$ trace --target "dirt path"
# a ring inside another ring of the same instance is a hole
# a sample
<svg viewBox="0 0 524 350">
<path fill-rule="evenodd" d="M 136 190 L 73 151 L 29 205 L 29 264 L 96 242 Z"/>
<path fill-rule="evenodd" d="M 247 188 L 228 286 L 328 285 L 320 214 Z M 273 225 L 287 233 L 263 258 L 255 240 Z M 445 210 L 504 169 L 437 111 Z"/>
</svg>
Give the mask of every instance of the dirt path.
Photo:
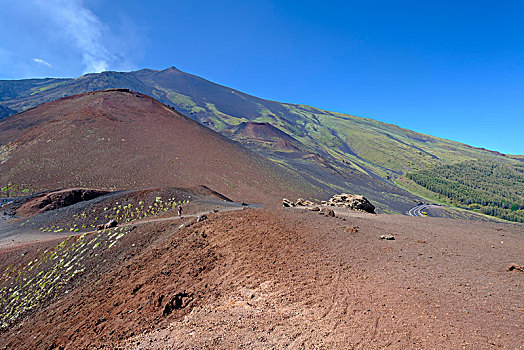
<svg viewBox="0 0 524 350">
<path fill-rule="evenodd" d="M 78 236 L 85 233 L 90 234 L 98 232 L 96 229 L 91 231 L 87 231 L 76 233 L 74 235 L 69 232 L 66 234 L 43 233 L 39 231 L 26 231 L 10 235 L 0 240 L 0 252 L 7 250 L 17 249 L 22 246 L 34 244 L 54 240 L 73 235 L 74 236 Z M 159 218 L 151 217 L 145 219 L 137 220 L 118 225 L 120 227 L 125 227 L 141 225 L 159 222 L 171 221 L 180 219 L 197 217 L 214 212 L 213 210 L 205 210 L 194 213 L 186 214 L 181 216 L 175 215 L 167 217 L 163 217 Z M 224 212 L 241 210 L 245 207 L 224 207 L 217 209 L 217 212 Z M 5 229 L 13 230 L 12 228 L 7 226 L 6 223 L 0 222 L 0 230 Z"/>
<path fill-rule="evenodd" d="M 169 221 L 187 218 L 194 217 L 198 218 L 200 216 L 209 214 L 215 212 L 215 213 L 220 212 L 226 212 L 239 210 L 243 210 L 243 207 L 236 208 L 231 208 L 214 211 L 202 211 L 195 213 L 187 215 L 165 217 L 152 219 L 143 219 L 130 222 L 119 226 L 119 227 L 123 227 L 140 225 L 149 223 Z"/>
</svg>

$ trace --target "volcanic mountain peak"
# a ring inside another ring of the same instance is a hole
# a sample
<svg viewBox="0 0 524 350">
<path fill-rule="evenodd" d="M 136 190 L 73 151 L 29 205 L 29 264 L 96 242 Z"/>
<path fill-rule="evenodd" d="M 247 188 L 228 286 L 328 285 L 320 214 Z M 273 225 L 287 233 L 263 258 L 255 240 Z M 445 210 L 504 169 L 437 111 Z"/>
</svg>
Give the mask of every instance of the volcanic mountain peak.
<svg viewBox="0 0 524 350">
<path fill-rule="evenodd" d="M 163 70 L 161 70 L 162 72 L 173 73 L 180 73 L 181 71 L 174 66 L 170 66 L 172 67 L 169 67 Z"/>
</svg>

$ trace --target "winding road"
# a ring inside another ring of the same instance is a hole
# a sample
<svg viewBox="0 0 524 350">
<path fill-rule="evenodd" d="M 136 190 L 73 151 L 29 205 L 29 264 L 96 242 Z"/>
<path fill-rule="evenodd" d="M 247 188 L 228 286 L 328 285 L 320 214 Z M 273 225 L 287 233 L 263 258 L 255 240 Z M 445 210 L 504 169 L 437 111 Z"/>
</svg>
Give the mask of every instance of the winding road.
<svg viewBox="0 0 524 350">
<path fill-rule="evenodd" d="M 429 206 L 425 204 L 420 204 L 410 209 L 407 213 L 410 216 L 420 217 L 424 217 L 425 215 L 421 213 L 424 210 Z"/>
</svg>

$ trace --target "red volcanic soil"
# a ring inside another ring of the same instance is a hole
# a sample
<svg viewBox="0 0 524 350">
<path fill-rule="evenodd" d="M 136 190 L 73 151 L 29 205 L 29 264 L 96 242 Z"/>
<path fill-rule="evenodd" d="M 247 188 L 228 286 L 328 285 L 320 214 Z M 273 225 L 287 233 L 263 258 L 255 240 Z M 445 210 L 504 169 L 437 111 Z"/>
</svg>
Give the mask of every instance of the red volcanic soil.
<svg viewBox="0 0 524 350">
<path fill-rule="evenodd" d="M 0 335 L 0 346 L 11 348 L 63 348 L 68 349 L 101 348 L 157 349 L 232 348 L 372 348 L 417 349 L 424 348 L 475 349 L 496 348 L 519 349 L 524 342 L 523 272 L 506 270 L 513 262 L 522 265 L 524 242 L 521 225 L 471 222 L 447 219 L 361 214 L 336 209 L 337 217 L 325 217 L 315 212 L 296 209 L 272 211 L 260 209 L 250 209 L 226 213 L 210 213 L 208 220 L 198 223 L 179 220 L 156 222 L 137 226 L 113 246 L 97 252 L 90 248 L 84 264 L 89 268 L 52 300 L 7 329 Z M 1 258 L 0 265 L 27 266 L 32 253 L 26 247 Z M 393 235 L 395 240 L 380 240 L 379 235 Z M 39 249 L 52 249 L 52 245 L 40 244 Z"/>
<path fill-rule="evenodd" d="M 242 122 L 234 130 L 232 135 L 234 139 L 242 140 L 246 140 L 250 142 L 268 143 L 273 145 L 274 148 L 285 151 L 296 152 L 301 151 L 299 147 L 301 145 L 299 141 L 267 122 Z"/>
<path fill-rule="evenodd" d="M 166 187 L 172 186 L 185 187 L 205 185 L 234 200 L 257 201 L 282 198 L 284 194 L 311 192 L 302 179 L 232 141 L 180 114 L 150 97 L 123 89 L 113 89 L 72 96 L 48 103 L 0 121 L 0 145 L 7 145 L 1 154 L 0 165 L 0 183 L 11 183 L 19 189 L 28 188 L 34 192 L 56 188 L 79 187 L 114 189 L 142 188 L 159 186 Z"/>
<path fill-rule="evenodd" d="M 68 206 L 82 201 L 86 201 L 103 195 L 109 193 L 108 191 L 104 191 L 89 189 L 63 189 L 65 190 L 54 191 L 37 196 L 29 200 L 20 206 L 16 212 L 17 216 L 22 218 L 36 215 L 48 211 Z"/>
<path fill-rule="evenodd" d="M 244 122 L 239 124 L 237 128 L 235 129 L 234 134 L 236 136 L 248 137 L 248 138 L 266 141 L 282 140 L 286 140 L 292 142 L 297 142 L 296 140 L 284 132 L 269 123 L 265 122 Z"/>
<path fill-rule="evenodd" d="M 278 140 L 280 141 L 275 142 L 275 147 L 282 150 L 289 151 L 297 152 L 301 150 L 300 149 L 292 144 L 290 141 L 284 139 Z"/>
</svg>

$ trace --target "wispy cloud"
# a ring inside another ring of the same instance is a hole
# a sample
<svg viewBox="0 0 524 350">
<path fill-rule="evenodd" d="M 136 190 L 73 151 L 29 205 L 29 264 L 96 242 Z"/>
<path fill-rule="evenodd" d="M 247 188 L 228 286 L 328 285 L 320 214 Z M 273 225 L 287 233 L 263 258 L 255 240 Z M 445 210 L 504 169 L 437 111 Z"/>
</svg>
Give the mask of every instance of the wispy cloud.
<svg viewBox="0 0 524 350">
<path fill-rule="evenodd" d="M 114 13 L 106 13 L 102 18 L 102 13 L 109 11 L 102 1 L 72 0 L 34 0 L 8 1 L 0 0 L 0 79 L 39 77 L 50 75 L 64 77 L 78 76 L 82 74 L 107 70 L 131 70 L 136 68 L 135 60 L 140 60 L 144 52 L 144 44 L 147 40 L 144 27 L 137 26 L 125 11 Z"/>
<path fill-rule="evenodd" d="M 84 66 L 84 73 L 91 72 L 100 72 L 108 69 L 118 60 L 117 56 L 111 53 L 104 43 L 105 34 L 109 34 L 109 30 L 92 11 L 85 7 L 82 0 L 37 0 L 36 2 L 40 7 L 54 23 L 62 31 L 61 35 L 67 35 L 76 49 L 80 52 Z"/>
<path fill-rule="evenodd" d="M 45 60 L 38 58 L 33 58 L 33 62 L 40 64 L 42 64 L 48 67 L 52 67 L 52 65 L 48 62 L 45 61 Z"/>
</svg>

